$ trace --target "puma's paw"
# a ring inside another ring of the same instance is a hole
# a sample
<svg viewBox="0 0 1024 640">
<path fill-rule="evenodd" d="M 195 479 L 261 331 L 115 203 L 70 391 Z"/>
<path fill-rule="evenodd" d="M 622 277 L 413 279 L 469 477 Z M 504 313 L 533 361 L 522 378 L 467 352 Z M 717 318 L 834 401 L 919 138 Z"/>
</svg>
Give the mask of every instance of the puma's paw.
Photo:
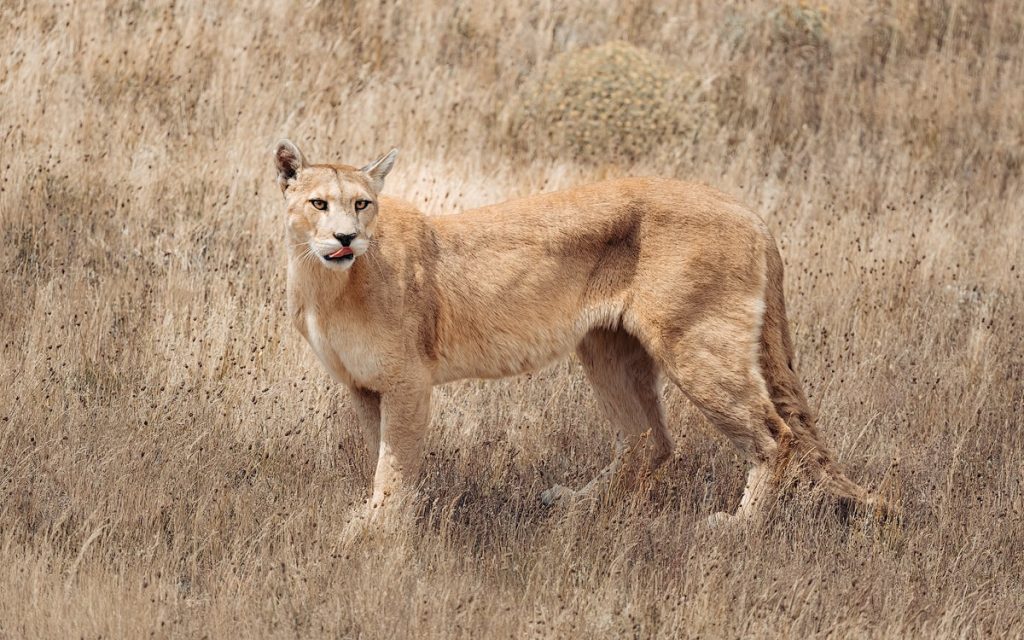
<svg viewBox="0 0 1024 640">
<path fill-rule="evenodd" d="M 722 530 L 733 526 L 738 522 L 739 518 L 735 515 L 724 512 L 717 512 L 706 518 L 705 525 L 710 530 Z"/>
<path fill-rule="evenodd" d="M 541 493 L 541 502 L 546 506 L 553 506 L 556 502 L 568 500 L 575 496 L 577 492 L 565 486 L 556 484 L 549 489 Z"/>
<path fill-rule="evenodd" d="M 408 522 L 408 510 L 403 508 L 406 504 L 396 500 L 390 500 L 379 503 L 371 502 L 355 505 L 350 511 L 342 527 L 341 542 L 349 543 L 370 538 L 379 538 L 393 534 Z"/>
<path fill-rule="evenodd" d="M 339 542 L 344 546 L 352 543 L 370 534 L 374 528 L 371 508 L 366 504 L 359 504 L 352 508 L 342 528 Z"/>
</svg>

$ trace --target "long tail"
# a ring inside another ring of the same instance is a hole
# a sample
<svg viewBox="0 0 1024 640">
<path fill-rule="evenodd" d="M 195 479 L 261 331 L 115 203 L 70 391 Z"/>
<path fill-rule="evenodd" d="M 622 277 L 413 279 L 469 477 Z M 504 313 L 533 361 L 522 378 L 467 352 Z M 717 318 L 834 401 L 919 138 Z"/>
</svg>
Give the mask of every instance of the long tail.
<svg viewBox="0 0 1024 640">
<path fill-rule="evenodd" d="M 761 342 L 761 365 L 770 396 L 778 414 L 787 424 L 793 433 L 792 449 L 794 458 L 807 478 L 833 493 L 848 506 L 859 506 L 888 511 L 883 502 L 846 476 L 821 438 L 816 427 L 814 414 L 810 408 L 793 364 L 793 348 L 787 320 L 783 290 L 783 264 L 777 248 L 773 242 L 768 246 L 766 304 Z"/>
</svg>

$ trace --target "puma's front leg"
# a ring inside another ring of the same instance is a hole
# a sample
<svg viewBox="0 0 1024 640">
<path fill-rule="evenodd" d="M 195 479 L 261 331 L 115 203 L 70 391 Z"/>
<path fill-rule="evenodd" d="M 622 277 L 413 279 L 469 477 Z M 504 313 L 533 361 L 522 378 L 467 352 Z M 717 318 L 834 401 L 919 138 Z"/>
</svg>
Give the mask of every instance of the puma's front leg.
<svg viewBox="0 0 1024 640">
<path fill-rule="evenodd" d="M 399 490 L 413 488 L 421 464 L 423 439 L 429 420 L 431 389 L 430 384 L 409 384 L 397 386 L 380 397 L 380 444 L 371 500 L 372 516 Z"/>
<path fill-rule="evenodd" d="M 353 386 L 349 388 L 352 405 L 363 433 L 364 441 L 372 461 L 376 462 L 379 455 L 379 449 L 381 422 L 380 401 L 380 393 Z"/>
</svg>

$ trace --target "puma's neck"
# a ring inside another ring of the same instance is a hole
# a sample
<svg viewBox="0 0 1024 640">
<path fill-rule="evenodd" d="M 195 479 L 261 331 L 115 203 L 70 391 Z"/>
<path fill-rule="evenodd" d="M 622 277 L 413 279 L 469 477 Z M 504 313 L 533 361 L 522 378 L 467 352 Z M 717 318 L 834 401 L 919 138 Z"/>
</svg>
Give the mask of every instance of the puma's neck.
<svg viewBox="0 0 1024 640">
<path fill-rule="evenodd" d="M 360 263 L 353 264 L 348 270 L 340 271 L 329 269 L 322 265 L 319 258 L 303 252 L 303 247 L 291 247 L 288 253 L 287 292 L 289 315 L 301 332 L 305 333 L 305 316 L 308 311 L 318 314 L 329 314 L 332 308 L 339 308 L 346 298 L 360 298 L 358 272 L 364 265 Z M 366 254 L 358 260 L 366 259 Z"/>
</svg>

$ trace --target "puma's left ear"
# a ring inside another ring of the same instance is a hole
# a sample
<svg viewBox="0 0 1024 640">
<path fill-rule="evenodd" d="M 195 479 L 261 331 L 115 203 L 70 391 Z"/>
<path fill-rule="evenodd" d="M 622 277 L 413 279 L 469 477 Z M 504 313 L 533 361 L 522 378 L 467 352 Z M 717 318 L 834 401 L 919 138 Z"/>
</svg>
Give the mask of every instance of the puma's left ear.
<svg viewBox="0 0 1024 640">
<path fill-rule="evenodd" d="M 367 175 L 371 182 L 373 190 L 378 193 L 382 190 L 385 178 L 392 168 L 398 153 L 398 148 L 392 148 L 389 152 L 367 165 L 361 168 L 360 171 Z"/>
</svg>

